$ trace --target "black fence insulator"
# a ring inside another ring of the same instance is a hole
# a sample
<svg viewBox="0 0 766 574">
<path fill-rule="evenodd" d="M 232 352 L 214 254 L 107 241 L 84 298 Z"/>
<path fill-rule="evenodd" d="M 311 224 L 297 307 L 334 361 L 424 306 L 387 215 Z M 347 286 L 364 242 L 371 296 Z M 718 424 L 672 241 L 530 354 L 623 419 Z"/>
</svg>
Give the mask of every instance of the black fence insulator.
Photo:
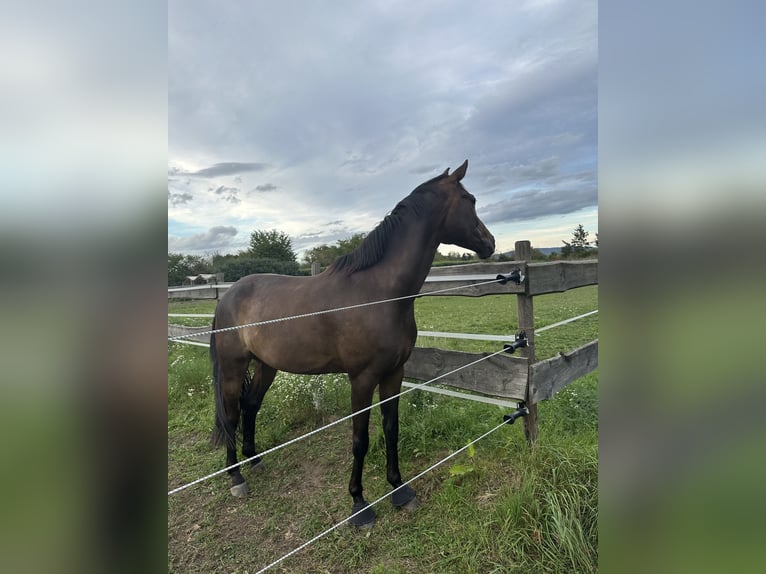
<svg viewBox="0 0 766 574">
<path fill-rule="evenodd" d="M 517 348 L 527 347 L 528 342 L 525 331 L 521 330 L 515 337 L 514 343 L 504 345 L 504 350 L 510 354 L 514 353 Z"/>
<path fill-rule="evenodd" d="M 514 269 L 507 275 L 498 274 L 495 279 L 501 284 L 505 284 L 510 281 L 514 282 L 515 284 L 519 285 L 525 280 L 525 276 L 521 274 L 521 270 L 518 267 Z"/>
<path fill-rule="evenodd" d="M 503 420 L 508 424 L 514 424 L 515 420 L 523 416 L 527 416 L 530 412 L 524 402 L 520 402 L 518 409 L 511 414 L 507 414 L 503 416 Z"/>
</svg>

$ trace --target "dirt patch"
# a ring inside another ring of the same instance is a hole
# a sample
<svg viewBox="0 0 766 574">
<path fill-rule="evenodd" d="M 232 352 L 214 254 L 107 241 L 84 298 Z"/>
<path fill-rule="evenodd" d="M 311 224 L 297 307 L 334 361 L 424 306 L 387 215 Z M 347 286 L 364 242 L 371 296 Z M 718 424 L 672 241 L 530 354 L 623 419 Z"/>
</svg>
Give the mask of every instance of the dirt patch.
<svg viewBox="0 0 766 574">
<path fill-rule="evenodd" d="M 351 505 L 347 490 L 348 473 L 350 469 L 349 437 L 340 429 L 336 436 L 324 437 L 301 449 L 284 449 L 265 458 L 266 470 L 252 472 L 247 466 L 244 473 L 250 492 L 245 499 L 235 499 L 229 494 L 229 476 L 219 476 L 171 496 L 168 513 L 168 564 L 171 572 L 252 572 L 268 564 L 344 518 Z M 310 563 L 303 564 L 300 554 L 290 560 L 290 571 L 312 571 Z M 211 451 L 211 456 L 220 456 L 220 451 Z"/>
</svg>

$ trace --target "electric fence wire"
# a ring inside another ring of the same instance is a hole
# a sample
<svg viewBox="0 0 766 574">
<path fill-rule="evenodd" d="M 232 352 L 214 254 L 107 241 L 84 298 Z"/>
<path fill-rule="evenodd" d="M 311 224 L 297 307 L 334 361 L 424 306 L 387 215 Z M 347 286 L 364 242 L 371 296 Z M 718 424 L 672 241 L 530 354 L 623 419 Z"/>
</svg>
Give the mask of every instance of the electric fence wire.
<svg viewBox="0 0 766 574">
<path fill-rule="evenodd" d="M 367 509 L 374 506 L 400 489 L 408 485 L 436 468 L 440 465 L 461 453 L 477 442 L 491 434 L 508 423 L 504 421 L 490 430 L 480 436 L 447 456 L 408 480 L 398 487 L 387 494 L 378 498 L 366 507 L 351 515 L 327 529 L 291 551 L 256 572 L 256 574 L 261 574 L 302 550 L 338 528 L 353 518 Z"/>
<path fill-rule="evenodd" d="M 231 470 L 265 455 L 270 454 L 285 447 L 296 443 L 331 427 L 346 421 L 361 413 L 368 411 L 382 404 L 400 397 L 459 371 L 506 352 L 505 349 L 502 349 L 442 374 L 430 380 L 407 389 L 401 392 L 348 415 L 269 449 L 193 481 L 168 491 L 169 496 Z"/>
</svg>

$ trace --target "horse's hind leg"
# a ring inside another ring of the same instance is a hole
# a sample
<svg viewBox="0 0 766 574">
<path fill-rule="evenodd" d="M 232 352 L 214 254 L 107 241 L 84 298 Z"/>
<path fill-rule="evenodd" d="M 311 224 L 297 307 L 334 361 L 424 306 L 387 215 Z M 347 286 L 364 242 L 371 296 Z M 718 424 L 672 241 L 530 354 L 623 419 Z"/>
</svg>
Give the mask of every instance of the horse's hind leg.
<svg viewBox="0 0 766 574">
<path fill-rule="evenodd" d="M 240 403 L 242 396 L 242 391 L 250 358 L 238 358 L 221 361 L 222 380 L 221 385 L 221 395 L 223 411 L 223 429 L 226 442 L 226 467 L 237 464 L 236 441 L 236 431 L 239 423 L 240 413 Z M 227 471 L 231 480 L 231 493 L 237 497 L 243 497 L 247 494 L 248 489 L 239 467 L 237 466 Z"/>
<path fill-rule="evenodd" d="M 353 416 L 352 452 L 354 459 L 349 486 L 349 491 L 353 500 L 351 524 L 357 527 L 370 527 L 374 524 L 376 515 L 373 509 L 368 504 L 363 495 L 362 476 L 364 461 L 369 445 L 369 425 L 370 411 L 368 410 Z M 352 393 L 352 411 L 357 412 L 371 405 L 376 380 L 369 374 L 351 377 Z"/>
<path fill-rule="evenodd" d="M 247 459 L 255 456 L 257 452 L 255 446 L 255 420 L 262 403 L 265 394 L 273 382 L 277 371 L 261 362 L 256 360 L 251 384 L 242 398 L 243 436 L 242 454 Z M 262 469 L 264 464 L 258 456 L 250 462 L 253 469 Z"/>
</svg>

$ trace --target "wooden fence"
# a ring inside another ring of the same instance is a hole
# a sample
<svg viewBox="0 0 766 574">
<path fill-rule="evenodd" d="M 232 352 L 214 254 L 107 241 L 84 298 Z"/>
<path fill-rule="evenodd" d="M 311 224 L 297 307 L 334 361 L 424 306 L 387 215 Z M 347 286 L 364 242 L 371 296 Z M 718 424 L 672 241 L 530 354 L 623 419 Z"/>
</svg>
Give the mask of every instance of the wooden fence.
<svg viewBox="0 0 766 574">
<path fill-rule="evenodd" d="M 568 384 L 596 369 L 598 364 L 598 339 L 573 350 L 543 361 L 535 362 L 534 296 L 564 291 L 598 283 L 598 261 L 592 260 L 532 263 L 530 241 L 520 241 L 515 244 L 516 261 L 499 263 L 480 263 L 448 267 L 433 268 L 421 290 L 424 295 L 449 287 L 466 286 L 458 291 L 433 295 L 471 296 L 476 297 L 494 294 L 517 295 L 518 329 L 526 332 L 528 346 L 517 350 L 518 356 L 500 354 L 440 379 L 438 384 L 468 390 L 491 396 L 524 401 L 530 413 L 524 419 L 524 433 L 531 443 L 537 439 L 537 402 L 550 398 Z M 405 378 L 426 381 L 488 355 L 416 346 L 405 366 Z M 514 267 L 519 267 L 525 280 L 519 285 L 511 282 L 475 285 L 501 273 L 506 274 Z M 169 325 L 168 336 L 172 337 L 196 331 L 208 331 L 209 327 L 194 328 Z M 210 343 L 208 335 L 193 338 L 198 341 Z"/>
</svg>

